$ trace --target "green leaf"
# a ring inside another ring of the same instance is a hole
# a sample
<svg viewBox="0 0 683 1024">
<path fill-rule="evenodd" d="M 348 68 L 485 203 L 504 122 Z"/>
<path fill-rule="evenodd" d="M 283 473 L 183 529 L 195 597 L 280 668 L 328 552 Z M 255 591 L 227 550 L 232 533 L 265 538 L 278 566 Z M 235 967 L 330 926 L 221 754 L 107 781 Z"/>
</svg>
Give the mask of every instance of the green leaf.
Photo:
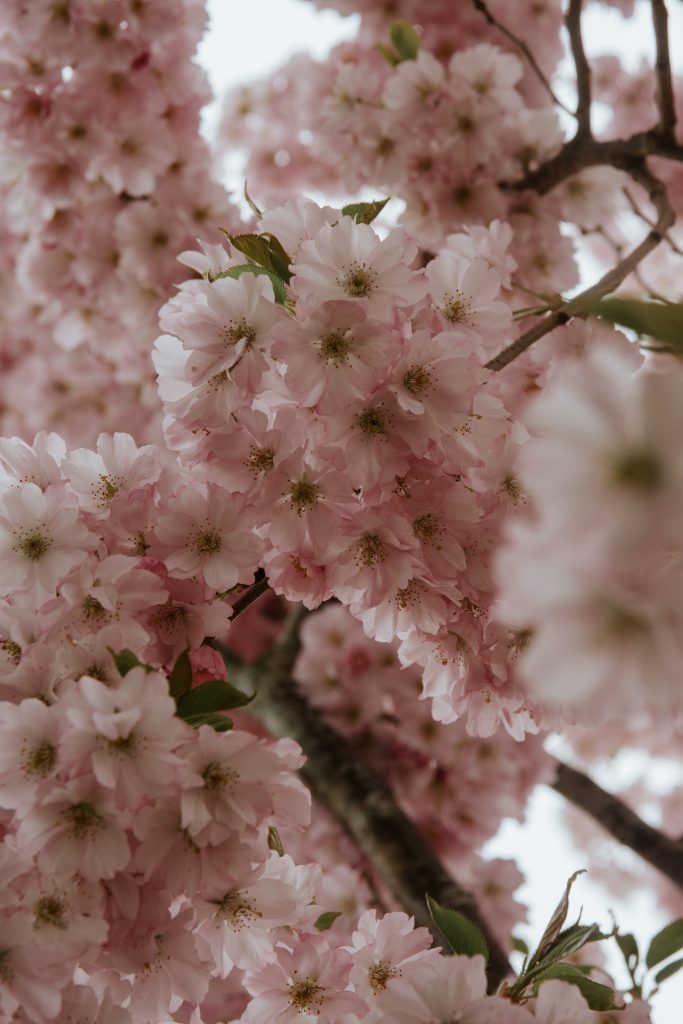
<svg viewBox="0 0 683 1024">
<path fill-rule="evenodd" d="M 679 918 L 665 927 L 653 937 L 646 955 L 646 964 L 649 969 L 683 948 L 683 918 Z"/>
<path fill-rule="evenodd" d="M 390 65 L 392 67 L 396 67 L 401 61 L 400 56 L 391 48 L 381 43 L 376 44 L 376 48 L 384 58 Z"/>
<path fill-rule="evenodd" d="M 535 995 L 542 983 L 551 980 L 560 980 L 573 984 L 578 988 L 591 1009 L 599 1011 L 609 1010 L 614 1007 L 614 991 L 609 987 L 594 981 L 587 977 L 583 971 L 570 963 L 553 964 L 537 977 L 534 988 Z"/>
<path fill-rule="evenodd" d="M 529 968 L 540 962 L 554 943 L 561 931 L 567 915 L 569 906 L 569 898 L 572 886 L 577 877 L 585 871 L 580 870 L 573 873 L 567 881 L 562 897 L 556 907 L 537 947 L 529 962 Z"/>
<path fill-rule="evenodd" d="M 639 335 L 644 335 L 655 340 L 655 348 L 683 355 L 683 305 L 675 303 L 651 302 L 628 297 L 617 296 L 594 301 L 590 303 L 579 303 L 577 311 L 601 317 L 611 322 L 631 329 Z"/>
<path fill-rule="evenodd" d="M 353 217 L 356 223 L 370 224 L 379 214 L 384 208 L 390 200 L 390 196 L 382 200 L 377 200 L 365 202 L 347 204 L 342 209 L 342 215 Z"/>
<path fill-rule="evenodd" d="M 193 728 L 198 728 L 203 725 L 208 725 L 218 732 L 228 731 L 232 729 L 233 723 L 231 719 L 221 714 L 215 713 L 205 713 L 186 716 L 183 720 Z"/>
<path fill-rule="evenodd" d="M 169 676 L 169 687 L 170 693 L 177 705 L 180 698 L 191 688 L 192 680 L 192 669 L 189 654 L 189 650 L 187 647 L 179 656 Z"/>
<path fill-rule="evenodd" d="M 397 20 L 392 22 L 389 28 L 390 39 L 394 46 L 402 61 L 416 59 L 419 51 L 419 36 L 413 26 L 408 22 L 404 20 Z"/>
<path fill-rule="evenodd" d="M 628 970 L 632 974 L 638 964 L 639 958 L 639 952 L 637 943 L 635 937 L 630 933 L 623 934 L 616 932 L 614 937 L 624 958 Z"/>
<path fill-rule="evenodd" d="M 215 679 L 207 681 L 190 690 L 182 696 L 178 702 L 177 711 L 179 717 L 186 719 L 193 716 L 247 706 L 253 698 L 224 680 Z"/>
<path fill-rule="evenodd" d="M 670 963 L 659 971 L 655 976 L 654 980 L 658 984 L 662 981 L 670 977 L 679 971 L 683 966 L 683 958 L 682 958 Z"/>
<path fill-rule="evenodd" d="M 284 248 L 277 238 L 270 233 L 233 235 L 226 231 L 224 232 L 232 246 L 247 256 L 248 260 L 267 270 L 271 271 L 284 281 L 288 283 L 292 276 L 289 266 L 289 257 Z"/>
<path fill-rule="evenodd" d="M 229 268 L 214 275 L 211 280 L 216 280 L 227 277 L 238 279 L 244 273 L 251 273 L 257 275 L 263 275 L 269 278 L 273 287 L 275 303 L 284 305 L 286 300 L 286 289 L 285 282 L 276 274 L 272 271 L 252 264 L 244 264 Z"/>
<path fill-rule="evenodd" d="M 432 918 L 455 954 L 468 956 L 483 955 L 485 962 L 488 962 L 489 950 L 484 936 L 479 927 L 459 911 L 443 907 L 427 894 L 426 901 Z"/>
<path fill-rule="evenodd" d="M 123 649 L 117 653 L 110 649 L 119 674 L 123 677 L 133 668 L 143 666 L 146 670 L 150 670 L 150 666 L 144 665 L 130 649 Z"/>
<path fill-rule="evenodd" d="M 513 935 L 511 941 L 513 950 L 514 950 L 523 954 L 526 956 L 529 952 L 529 948 L 526 942 L 520 937 Z"/>
<path fill-rule="evenodd" d="M 268 833 L 267 844 L 269 849 L 278 853 L 279 856 L 284 856 L 285 852 L 278 830 L 272 825 L 268 827 Z"/>
<path fill-rule="evenodd" d="M 315 927 L 320 931 L 326 931 L 331 927 L 336 919 L 340 916 L 342 912 L 336 912 L 330 911 L 322 914 L 315 922 Z"/>
</svg>

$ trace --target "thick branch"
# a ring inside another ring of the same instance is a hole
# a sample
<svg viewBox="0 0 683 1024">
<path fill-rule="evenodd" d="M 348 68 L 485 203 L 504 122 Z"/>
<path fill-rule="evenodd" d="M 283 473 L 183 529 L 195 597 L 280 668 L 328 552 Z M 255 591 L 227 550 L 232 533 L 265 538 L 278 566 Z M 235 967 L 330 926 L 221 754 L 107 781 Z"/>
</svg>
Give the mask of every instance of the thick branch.
<svg viewBox="0 0 683 1024">
<path fill-rule="evenodd" d="M 656 62 L 655 66 L 657 87 L 656 94 L 659 113 L 658 133 L 663 139 L 673 142 L 675 138 L 674 131 L 676 120 L 675 104 L 670 59 L 668 31 L 668 13 L 665 0 L 651 0 L 653 25 L 654 29 L 656 48 Z"/>
<path fill-rule="evenodd" d="M 635 134 L 627 139 L 603 140 L 576 137 L 566 144 L 557 155 L 515 182 L 500 183 L 503 190 L 520 191 L 531 189 L 540 194 L 545 194 L 572 175 L 592 166 L 611 166 L 629 173 L 635 161 L 641 161 L 648 156 L 658 156 L 676 161 L 683 161 L 683 146 L 675 142 L 661 139 L 655 130 Z"/>
<path fill-rule="evenodd" d="M 633 811 L 617 797 L 604 790 L 583 773 L 559 761 L 553 788 L 564 797 L 592 817 L 617 840 L 631 849 L 683 890 L 683 841 L 671 839 L 647 824 Z"/>
<path fill-rule="evenodd" d="M 643 163 L 631 163 L 629 172 L 633 178 L 646 188 L 658 214 L 657 221 L 642 242 L 621 260 L 593 285 L 565 303 L 523 334 L 514 342 L 486 364 L 488 369 L 497 371 L 509 364 L 540 338 L 573 317 L 585 311 L 589 304 L 614 291 L 623 281 L 662 240 L 675 221 L 675 213 L 672 207 L 665 187 Z"/>
<path fill-rule="evenodd" d="M 490 25 L 500 31 L 524 56 L 532 69 L 556 105 L 572 115 L 572 112 L 559 98 L 554 91 L 549 80 L 544 73 L 526 42 L 497 20 L 486 4 L 485 0 L 472 0 L 473 6 L 480 12 Z"/>
<path fill-rule="evenodd" d="M 585 137 L 591 138 L 591 72 L 585 53 L 582 36 L 581 23 L 583 0 L 569 0 L 568 8 L 565 21 L 570 41 L 570 45 L 576 70 L 577 100 L 577 127 L 576 138 Z"/>
<path fill-rule="evenodd" d="M 298 691 L 290 675 L 298 648 L 296 619 L 290 624 L 285 637 L 259 664 L 244 668 L 244 675 L 259 694 L 249 709 L 274 735 L 291 737 L 300 744 L 307 758 L 302 774 L 314 793 L 338 818 L 400 903 L 419 925 L 429 928 L 437 942 L 442 943 L 426 908 L 425 895 L 429 894 L 441 904 L 458 909 L 479 925 L 486 937 L 490 951 L 488 978 L 492 992 L 511 971 L 508 962 L 496 939 L 483 919 L 473 898 L 451 878 L 417 828 L 398 807 L 388 786 L 363 761 L 356 749 L 324 722 Z"/>
</svg>

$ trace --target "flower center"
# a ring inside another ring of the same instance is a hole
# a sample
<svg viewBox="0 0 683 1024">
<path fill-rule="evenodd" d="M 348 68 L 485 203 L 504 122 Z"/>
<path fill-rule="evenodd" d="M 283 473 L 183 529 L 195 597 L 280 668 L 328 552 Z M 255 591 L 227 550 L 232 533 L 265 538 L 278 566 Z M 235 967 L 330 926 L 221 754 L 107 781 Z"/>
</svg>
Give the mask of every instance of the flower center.
<svg viewBox="0 0 683 1024">
<path fill-rule="evenodd" d="M 301 516 L 303 512 L 312 508 L 318 499 L 320 487 L 304 477 L 302 479 L 294 483 L 290 495 L 291 507 L 296 510 L 297 515 Z"/>
<path fill-rule="evenodd" d="M 249 451 L 249 455 L 246 461 L 247 467 L 255 474 L 263 472 L 268 472 L 273 469 L 275 452 L 272 448 L 268 447 L 259 448 L 252 446 Z"/>
<path fill-rule="evenodd" d="M 631 490 L 643 493 L 650 493 L 656 490 L 662 485 L 664 478 L 664 470 L 661 462 L 656 456 L 649 452 L 636 450 L 625 454 L 615 462 L 613 469 L 614 480 L 619 485 Z"/>
<path fill-rule="evenodd" d="M 231 890 L 220 900 L 210 900 L 217 908 L 215 916 L 229 921 L 235 930 L 241 930 L 253 920 L 262 917 L 262 913 L 254 907 L 240 890 Z"/>
<path fill-rule="evenodd" d="M 379 537 L 375 534 L 365 533 L 359 540 L 356 545 L 356 561 L 365 567 L 372 568 L 382 562 L 386 559 L 386 551 Z"/>
<path fill-rule="evenodd" d="M 124 485 L 124 479 L 121 477 L 113 477 L 102 474 L 99 477 L 99 483 L 93 487 L 92 492 L 94 501 L 101 510 L 108 507 L 114 497 Z"/>
<path fill-rule="evenodd" d="M 11 965 L 11 950 L 6 948 L 0 948 L 0 978 L 6 985 L 10 985 L 14 977 L 14 972 Z"/>
<path fill-rule="evenodd" d="M 365 409 L 357 415 L 357 422 L 363 434 L 367 436 L 378 436 L 386 433 L 390 417 L 386 409 L 381 404 L 374 407 L 369 407 Z"/>
<path fill-rule="evenodd" d="M 373 289 L 375 274 L 362 263 L 356 263 L 347 268 L 343 277 L 338 278 L 337 282 L 344 292 L 350 297 L 359 298 L 368 296 Z"/>
<path fill-rule="evenodd" d="M 413 366 L 408 368 L 403 378 L 403 385 L 410 394 L 418 396 L 422 396 L 429 390 L 432 385 L 432 378 L 429 372 L 423 366 Z"/>
<path fill-rule="evenodd" d="M 321 986 L 313 979 L 308 977 L 300 980 L 293 980 L 289 985 L 289 1001 L 291 1006 L 301 1012 L 319 1009 L 323 1003 L 325 989 Z"/>
<path fill-rule="evenodd" d="M 160 632 L 167 636 L 174 634 L 180 628 L 184 625 L 187 619 L 187 610 L 181 606 L 168 605 L 160 610 L 156 617 L 156 625 Z"/>
<path fill-rule="evenodd" d="M 413 530 L 416 537 L 423 543 L 437 545 L 435 546 L 440 547 L 437 542 L 443 532 L 443 528 L 434 514 L 430 513 L 426 513 L 413 521 Z"/>
<path fill-rule="evenodd" d="M 83 801 L 72 805 L 62 811 L 62 815 L 70 827 L 70 837 L 78 839 L 88 839 L 105 827 L 105 820 L 91 802 Z"/>
<path fill-rule="evenodd" d="M 201 773 L 206 789 L 213 793 L 220 793 L 231 783 L 238 778 L 238 774 L 233 770 L 224 766 L 218 762 L 209 762 L 205 767 Z"/>
<path fill-rule="evenodd" d="M 208 379 L 206 386 L 209 391 L 217 392 L 228 380 L 227 371 L 223 370 Z"/>
<path fill-rule="evenodd" d="M 0 649 L 5 655 L 14 665 L 17 665 L 21 662 L 22 652 L 20 645 L 9 639 L 4 640 L 0 641 Z"/>
<path fill-rule="evenodd" d="M 82 603 L 82 612 L 84 621 L 89 622 L 101 622 L 108 617 L 109 614 L 97 598 L 87 594 Z"/>
<path fill-rule="evenodd" d="M 139 750 L 139 737 L 134 729 L 127 736 L 112 740 L 107 741 L 107 748 L 112 754 L 117 755 L 121 758 L 127 757 L 131 758 L 136 756 Z"/>
<path fill-rule="evenodd" d="M 201 555 L 214 555 L 221 551 L 222 545 L 222 537 L 219 531 L 213 528 L 208 528 L 199 532 L 196 537 L 194 543 L 194 548 L 197 553 Z"/>
<path fill-rule="evenodd" d="M 347 361 L 348 354 L 352 346 L 352 339 L 348 330 L 337 329 L 329 332 L 321 336 L 319 340 L 319 354 L 321 358 L 338 366 Z"/>
<path fill-rule="evenodd" d="M 18 542 L 18 549 L 29 561 L 38 562 L 50 547 L 52 542 L 49 537 L 36 530 L 32 532 L 24 535 Z"/>
<path fill-rule="evenodd" d="M 237 344 L 239 341 L 244 340 L 246 347 L 250 349 L 257 336 L 257 332 L 255 328 L 249 324 L 248 324 L 244 318 L 223 327 L 223 338 L 226 346 Z"/>
<path fill-rule="evenodd" d="M 452 295 L 444 296 L 442 307 L 443 317 L 450 323 L 467 323 L 472 310 L 470 303 L 466 301 L 464 294 L 458 290 Z"/>
<path fill-rule="evenodd" d="M 40 897 L 34 907 L 34 928 L 39 928 L 46 925 L 62 929 L 67 927 L 66 915 L 69 907 L 68 901 L 63 897 L 54 894 Z"/>
<path fill-rule="evenodd" d="M 387 961 L 382 960 L 368 968 L 368 977 L 370 986 L 374 993 L 386 990 L 388 980 L 399 975 L 399 972 Z"/>
<path fill-rule="evenodd" d="M 32 748 L 30 752 L 24 758 L 22 762 L 22 771 L 25 777 L 30 778 L 34 777 L 45 778 L 50 774 L 56 764 L 57 756 L 57 749 L 48 741 L 43 741 Z"/>
</svg>

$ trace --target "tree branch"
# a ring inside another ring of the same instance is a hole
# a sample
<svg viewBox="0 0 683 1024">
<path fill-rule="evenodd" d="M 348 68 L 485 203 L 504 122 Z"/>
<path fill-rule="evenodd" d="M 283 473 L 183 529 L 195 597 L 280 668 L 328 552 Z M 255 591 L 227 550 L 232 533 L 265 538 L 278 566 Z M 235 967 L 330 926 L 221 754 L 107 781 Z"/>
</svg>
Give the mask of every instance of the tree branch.
<svg viewBox="0 0 683 1024">
<path fill-rule="evenodd" d="M 503 34 L 524 56 L 532 69 L 550 96 L 554 103 L 566 112 L 574 116 L 573 112 L 561 101 L 554 91 L 550 82 L 544 73 L 525 41 L 517 36 L 509 29 L 497 20 L 486 4 L 485 0 L 472 0 L 473 5 L 483 16 L 489 24 Z"/>
<path fill-rule="evenodd" d="M 658 134 L 664 139 L 671 142 L 675 142 L 675 134 L 676 116 L 670 59 L 668 32 L 668 13 L 665 0 L 651 0 L 652 16 L 656 48 L 656 60 L 655 67 L 657 86 L 656 93 L 659 116 Z"/>
<path fill-rule="evenodd" d="M 583 0 L 569 0 L 565 22 L 569 37 L 572 54 L 576 70 L 577 104 L 576 116 L 577 120 L 577 127 L 576 138 L 592 138 L 591 123 L 591 72 L 584 50 L 581 27 L 581 21 Z"/>
<path fill-rule="evenodd" d="M 443 944 L 426 908 L 425 895 L 429 894 L 441 904 L 458 909 L 477 924 L 485 935 L 490 951 L 488 978 L 490 990 L 494 991 L 511 970 L 507 959 L 471 896 L 451 878 L 417 828 L 397 805 L 387 784 L 364 763 L 357 750 L 327 724 L 298 691 L 290 675 L 299 647 L 298 628 L 305 611 L 296 608 L 285 626 L 282 639 L 260 662 L 243 668 L 243 677 L 257 690 L 257 697 L 249 709 L 274 735 L 291 737 L 300 744 L 307 758 L 302 774 L 317 798 L 336 815 L 404 909 L 414 917 L 417 925 L 428 927 L 438 944 Z"/>
<path fill-rule="evenodd" d="M 656 223 L 641 242 L 593 285 L 565 303 L 527 331 L 486 364 L 486 368 L 495 371 L 502 369 L 524 352 L 536 341 L 554 329 L 585 310 L 588 304 L 614 291 L 651 251 L 657 247 L 675 221 L 675 214 L 664 185 L 647 167 L 644 161 L 631 163 L 627 169 L 634 179 L 646 188 L 658 214 Z"/>
<path fill-rule="evenodd" d="M 558 761 L 556 779 L 551 785 L 557 792 L 594 819 L 617 840 L 631 849 L 683 890 L 683 841 L 671 839 L 649 825 L 616 796 L 605 791 L 585 774 L 563 763 Z"/>
<path fill-rule="evenodd" d="M 232 606 L 232 612 L 231 623 L 255 601 L 269 589 L 269 582 L 267 578 L 264 574 L 259 577 L 257 573 L 256 581 L 241 593 Z M 258 571 L 262 574 L 262 569 Z"/>
</svg>

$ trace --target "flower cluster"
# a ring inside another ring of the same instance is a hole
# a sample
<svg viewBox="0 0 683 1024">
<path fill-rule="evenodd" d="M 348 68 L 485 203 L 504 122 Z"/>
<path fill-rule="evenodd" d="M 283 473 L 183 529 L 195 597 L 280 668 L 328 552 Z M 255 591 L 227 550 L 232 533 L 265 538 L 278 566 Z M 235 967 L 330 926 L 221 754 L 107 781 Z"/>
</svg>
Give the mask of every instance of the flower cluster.
<svg viewBox="0 0 683 1024">
<path fill-rule="evenodd" d="M 71 444 L 94 444 L 98 431 L 126 428 L 140 440 L 158 437 L 158 407 L 149 355 L 156 329 L 158 309 L 182 274 L 175 257 L 201 233 L 207 235 L 236 218 L 224 190 L 208 176 L 209 149 L 199 136 L 199 112 L 209 97 L 205 75 L 191 59 L 207 20 L 202 0 L 66 0 L 56 3 L 7 4 L 0 28 L 0 62 L 3 88 L 0 103 L 2 231 L 2 352 L 0 356 L 0 407 L 3 433 L 31 437 L 38 429 L 57 429 Z"/>
<path fill-rule="evenodd" d="M 366 634 L 384 642 L 399 637 L 401 660 L 425 666 L 425 693 L 434 700 L 434 714 L 446 722 L 466 713 L 470 731 L 489 735 L 502 720 L 516 737 L 537 729 L 532 711 L 516 691 L 505 664 L 516 639 L 487 620 L 493 589 L 488 558 L 507 510 L 520 496 L 509 466 L 521 440 L 500 398 L 487 389 L 486 360 L 504 345 L 513 324 L 507 289 L 514 263 L 507 251 L 510 229 L 499 223 L 454 235 L 425 269 L 411 269 L 416 250 L 399 228 L 382 237 L 372 227 L 334 209 L 299 200 L 264 214 L 258 244 L 275 244 L 291 264 L 289 285 L 275 275 L 217 246 L 184 258 L 205 277 L 185 283 L 160 315 L 166 334 L 157 341 L 156 357 L 167 441 L 213 494 L 226 492 L 241 504 L 241 522 L 261 540 L 262 564 L 275 591 L 312 608 L 334 595 L 362 621 Z M 234 239 L 236 247 L 253 244 L 254 235 Z"/>
<path fill-rule="evenodd" d="M 634 370 L 635 353 L 597 345 L 579 361 L 565 362 L 530 408 L 528 420 L 534 436 L 522 451 L 518 467 L 523 486 L 533 496 L 534 510 L 529 520 L 515 523 L 499 559 L 503 615 L 529 632 L 530 640 L 520 659 L 519 669 L 533 691 L 545 701 L 582 707 L 584 714 L 611 716 L 614 710 L 668 712 L 680 709 L 681 608 L 680 510 L 683 499 L 683 463 L 678 439 L 682 432 L 683 382 L 675 357 Z"/>
</svg>

